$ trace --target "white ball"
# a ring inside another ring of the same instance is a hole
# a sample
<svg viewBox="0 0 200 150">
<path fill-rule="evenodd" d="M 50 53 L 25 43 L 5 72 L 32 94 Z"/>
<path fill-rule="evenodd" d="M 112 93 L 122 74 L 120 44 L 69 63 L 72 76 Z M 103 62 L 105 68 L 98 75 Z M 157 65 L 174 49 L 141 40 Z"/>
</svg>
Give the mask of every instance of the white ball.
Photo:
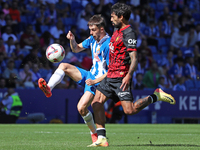
<svg viewBox="0 0 200 150">
<path fill-rule="evenodd" d="M 49 46 L 48 47 L 46 50 L 46 56 L 48 60 L 54 63 L 58 63 L 58 62 L 62 61 L 65 56 L 65 51 L 63 47 L 59 44 L 53 43 L 55 44 L 52 44 Z"/>
</svg>

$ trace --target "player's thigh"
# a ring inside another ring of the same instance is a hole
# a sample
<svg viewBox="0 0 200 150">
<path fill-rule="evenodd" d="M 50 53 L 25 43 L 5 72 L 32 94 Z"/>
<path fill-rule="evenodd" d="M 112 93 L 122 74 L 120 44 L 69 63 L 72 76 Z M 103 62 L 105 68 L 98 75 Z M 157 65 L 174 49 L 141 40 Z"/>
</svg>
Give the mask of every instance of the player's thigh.
<svg viewBox="0 0 200 150">
<path fill-rule="evenodd" d="M 89 106 L 91 103 L 94 97 L 94 96 L 91 92 L 87 91 L 82 95 L 82 96 L 80 100 L 79 101 L 77 106 L 78 110 L 81 109 L 86 109 L 88 106 L 89 108 Z"/>
<path fill-rule="evenodd" d="M 104 104 L 108 99 L 103 93 L 98 90 L 96 90 L 94 98 L 92 102 L 92 105 L 96 103 Z"/>
<path fill-rule="evenodd" d="M 58 68 L 63 70 L 65 73 L 67 75 L 75 81 L 77 82 L 78 81 L 82 79 L 82 77 L 81 73 L 77 68 L 77 67 L 68 63 L 61 63 Z"/>
</svg>

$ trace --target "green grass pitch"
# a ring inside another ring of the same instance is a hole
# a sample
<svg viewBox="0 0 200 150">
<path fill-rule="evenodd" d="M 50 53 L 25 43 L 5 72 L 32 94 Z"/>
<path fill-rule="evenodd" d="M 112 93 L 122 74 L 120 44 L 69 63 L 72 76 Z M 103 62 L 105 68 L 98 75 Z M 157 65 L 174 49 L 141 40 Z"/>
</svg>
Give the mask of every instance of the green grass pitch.
<svg viewBox="0 0 200 150">
<path fill-rule="evenodd" d="M 200 124 L 106 124 L 107 133 L 108 141 L 110 145 L 109 147 L 104 147 L 88 148 L 87 145 L 91 144 L 91 140 L 89 130 L 85 124 L 17 124 L 13 125 L 0 125 L 0 150 L 91 150 L 96 149 L 119 150 L 184 150 L 200 150 Z"/>
</svg>

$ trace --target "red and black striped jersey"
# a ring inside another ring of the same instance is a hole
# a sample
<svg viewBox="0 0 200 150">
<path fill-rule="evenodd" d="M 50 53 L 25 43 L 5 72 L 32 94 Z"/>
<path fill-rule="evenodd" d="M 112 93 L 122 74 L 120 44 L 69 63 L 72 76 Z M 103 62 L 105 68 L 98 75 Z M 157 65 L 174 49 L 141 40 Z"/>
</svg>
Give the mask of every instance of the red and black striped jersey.
<svg viewBox="0 0 200 150">
<path fill-rule="evenodd" d="M 127 26 L 121 29 L 115 29 L 110 41 L 109 46 L 110 50 L 109 57 L 109 67 L 107 76 L 108 78 L 112 78 L 125 77 L 129 70 L 130 65 L 131 61 L 130 59 L 129 52 L 136 51 L 136 46 L 137 42 L 136 37 L 137 39 L 136 33 L 135 33 L 130 25 L 127 25 Z"/>
</svg>

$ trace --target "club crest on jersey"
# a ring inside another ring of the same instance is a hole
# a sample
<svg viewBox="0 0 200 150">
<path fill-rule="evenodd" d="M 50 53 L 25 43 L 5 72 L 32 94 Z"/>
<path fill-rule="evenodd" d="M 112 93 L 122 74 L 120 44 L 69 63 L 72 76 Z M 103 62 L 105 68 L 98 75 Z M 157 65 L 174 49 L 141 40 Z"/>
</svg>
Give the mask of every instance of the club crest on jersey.
<svg viewBox="0 0 200 150">
<path fill-rule="evenodd" d="M 137 40 L 133 39 L 128 39 L 128 46 L 136 46 L 137 42 Z"/>
<path fill-rule="evenodd" d="M 120 72 L 120 75 L 124 75 L 124 72 Z"/>
<path fill-rule="evenodd" d="M 118 36 L 115 41 L 116 41 L 120 38 Z"/>
<path fill-rule="evenodd" d="M 97 54 L 100 54 L 100 48 L 97 49 Z"/>
</svg>

